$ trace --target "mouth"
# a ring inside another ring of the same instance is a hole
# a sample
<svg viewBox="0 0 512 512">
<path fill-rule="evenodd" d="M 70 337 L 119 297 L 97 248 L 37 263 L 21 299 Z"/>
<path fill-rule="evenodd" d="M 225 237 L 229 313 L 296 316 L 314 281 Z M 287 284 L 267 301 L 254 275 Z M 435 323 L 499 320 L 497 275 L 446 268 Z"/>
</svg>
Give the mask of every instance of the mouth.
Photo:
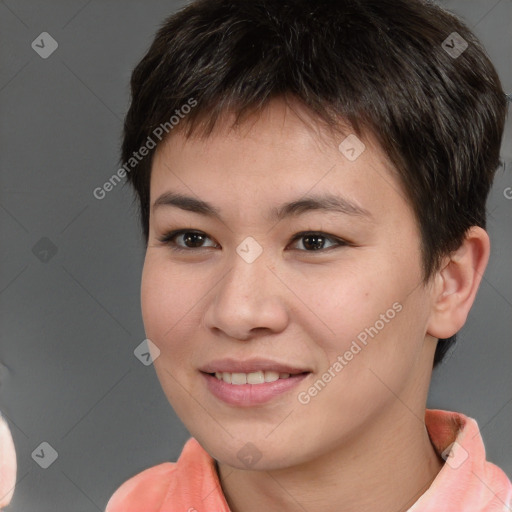
<svg viewBox="0 0 512 512">
<path fill-rule="evenodd" d="M 281 372 L 271 370 L 259 371 L 245 373 L 239 372 L 201 372 L 206 388 L 212 396 L 226 404 L 240 408 L 246 408 L 265 404 L 279 398 L 283 400 L 294 399 L 290 396 L 293 389 L 312 373 L 308 371 L 295 373 Z"/>
<path fill-rule="evenodd" d="M 218 380 L 236 386 L 249 384 L 252 385 L 258 385 L 275 382 L 281 379 L 287 379 L 310 373 L 306 371 L 297 373 L 281 372 L 270 370 L 260 371 L 256 371 L 247 373 L 241 372 L 217 372 L 207 373 L 207 375 L 214 377 Z"/>
</svg>

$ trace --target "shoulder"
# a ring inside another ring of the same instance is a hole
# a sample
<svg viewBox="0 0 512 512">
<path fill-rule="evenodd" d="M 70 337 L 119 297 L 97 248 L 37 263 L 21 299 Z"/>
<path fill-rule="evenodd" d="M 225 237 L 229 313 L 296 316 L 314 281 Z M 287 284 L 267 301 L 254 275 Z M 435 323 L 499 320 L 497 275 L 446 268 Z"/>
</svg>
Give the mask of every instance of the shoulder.
<svg viewBox="0 0 512 512">
<path fill-rule="evenodd" d="M 172 476 L 176 469 L 176 463 L 166 462 L 144 470 L 127 480 L 117 489 L 108 502 L 106 508 L 105 512 L 156 512 L 164 501 Z"/>
<path fill-rule="evenodd" d="M 211 490 L 220 488 L 215 467 L 215 462 L 192 436 L 185 444 L 177 462 L 165 462 L 146 469 L 132 477 L 121 485 L 115 492 L 107 503 L 106 512 L 158 512 L 172 498 L 174 505 L 181 504 L 184 508 L 194 497 L 204 502 L 204 496 L 210 493 L 209 500 L 222 500 L 218 492 L 211 494 Z"/>
</svg>

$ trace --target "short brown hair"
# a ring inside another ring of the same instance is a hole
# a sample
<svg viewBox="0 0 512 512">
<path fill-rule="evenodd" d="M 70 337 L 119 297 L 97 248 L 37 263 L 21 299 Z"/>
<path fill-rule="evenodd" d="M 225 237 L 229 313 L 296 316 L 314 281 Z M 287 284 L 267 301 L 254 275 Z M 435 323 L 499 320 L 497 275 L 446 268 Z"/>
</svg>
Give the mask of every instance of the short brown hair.
<svg viewBox="0 0 512 512">
<path fill-rule="evenodd" d="M 159 126 L 165 124 L 192 97 L 197 104 L 179 123 L 179 130 L 187 128 L 187 138 L 193 133 L 210 134 L 221 114 L 228 112 L 236 113 L 236 124 L 252 112 L 260 111 L 270 99 L 292 97 L 302 104 L 318 119 L 334 130 L 347 121 L 358 136 L 366 130 L 373 134 L 393 164 L 415 213 L 421 234 L 423 275 L 426 282 L 439 268 L 441 258 L 459 247 L 470 226 L 486 226 L 486 200 L 499 162 L 499 154 L 506 113 L 507 100 L 496 71 L 476 37 L 457 17 L 430 2 L 419 0 L 197 0 L 168 18 L 157 33 L 149 50 L 134 70 L 131 79 L 131 104 L 125 119 L 121 161 L 127 162 Z M 147 243 L 149 232 L 149 189 L 153 149 L 127 175 L 138 196 L 143 231 Z M 435 367 L 455 340 L 455 336 L 438 343 L 434 360 Z"/>
</svg>

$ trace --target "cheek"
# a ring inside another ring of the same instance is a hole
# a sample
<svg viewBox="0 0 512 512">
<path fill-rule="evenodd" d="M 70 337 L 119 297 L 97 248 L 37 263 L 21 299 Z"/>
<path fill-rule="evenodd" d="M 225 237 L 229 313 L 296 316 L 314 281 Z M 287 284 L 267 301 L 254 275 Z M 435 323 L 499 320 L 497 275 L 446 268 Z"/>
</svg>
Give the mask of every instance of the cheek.
<svg viewBox="0 0 512 512">
<path fill-rule="evenodd" d="M 299 390 L 302 394 L 298 398 L 300 404 L 308 403 L 306 410 L 313 416 L 322 417 L 322 412 L 328 409 L 335 425 L 330 432 L 332 436 L 340 435 L 338 431 L 350 431 L 360 423 L 375 415 L 387 405 L 396 401 L 395 393 L 399 394 L 407 384 L 420 354 L 424 335 L 422 323 L 424 319 L 419 311 L 425 308 L 424 297 L 420 290 L 408 296 L 405 285 L 384 286 L 383 282 L 379 285 L 374 281 L 372 286 L 347 286 L 346 281 L 334 290 L 338 297 L 336 301 L 330 300 L 328 312 L 331 322 L 329 326 L 336 334 L 314 338 L 316 346 L 320 346 L 325 355 L 318 369 L 318 380 Z"/>
<path fill-rule="evenodd" d="M 167 264 L 157 255 L 147 255 L 144 265 L 141 282 L 141 309 L 146 336 L 158 346 L 164 355 L 172 344 L 174 350 L 180 349 L 172 340 L 186 339 L 195 307 L 203 294 L 195 282 L 185 278 L 183 273 Z"/>
<path fill-rule="evenodd" d="M 408 270 L 391 258 L 387 261 L 382 258 L 375 264 L 352 268 L 350 272 L 341 273 L 313 296 L 312 302 L 322 322 L 317 322 L 318 328 L 315 335 L 312 331 L 309 335 L 321 346 L 326 356 L 326 361 L 331 364 L 346 353 L 352 367 L 385 366 L 392 367 L 397 365 L 396 356 L 399 351 L 404 356 L 401 360 L 413 358 L 423 338 L 420 309 L 425 308 L 418 285 L 418 277 L 415 269 Z"/>
<path fill-rule="evenodd" d="M 322 322 L 316 324 L 323 324 L 323 331 L 328 333 L 327 340 L 331 350 L 344 351 L 359 334 L 379 320 L 381 314 L 386 312 L 398 298 L 399 292 L 382 280 L 382 273 L 362 268 L 344 273 L 342 269 L 335 277 L 329 275 L 322 286 L 318 286 L 315 293 L 311 298 L 312 310 Z"/>
</svg>

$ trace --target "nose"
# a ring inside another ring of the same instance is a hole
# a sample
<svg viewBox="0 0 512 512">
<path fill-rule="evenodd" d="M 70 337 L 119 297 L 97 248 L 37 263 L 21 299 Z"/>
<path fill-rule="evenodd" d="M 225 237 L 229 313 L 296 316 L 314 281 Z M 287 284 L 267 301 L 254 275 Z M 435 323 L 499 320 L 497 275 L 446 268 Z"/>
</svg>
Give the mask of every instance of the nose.
<svg viewBox="0 0 512 512">
<path fill-rule="evenodd" d="M 210 299 L 204 318 L 204 324 L 209 329 L 223 332 L 227 336 L 234 339 L 246 341 L 258 335 L 266 335 L 280 332 L 285 329 L 289 321 L 288 310 L 286 306 L 286 287 L 271 268 L 264 252 L 254 261 L 249 263 L 236 253 L 233 255 L 231 267 L 213 290 Z"/>
</svg>

